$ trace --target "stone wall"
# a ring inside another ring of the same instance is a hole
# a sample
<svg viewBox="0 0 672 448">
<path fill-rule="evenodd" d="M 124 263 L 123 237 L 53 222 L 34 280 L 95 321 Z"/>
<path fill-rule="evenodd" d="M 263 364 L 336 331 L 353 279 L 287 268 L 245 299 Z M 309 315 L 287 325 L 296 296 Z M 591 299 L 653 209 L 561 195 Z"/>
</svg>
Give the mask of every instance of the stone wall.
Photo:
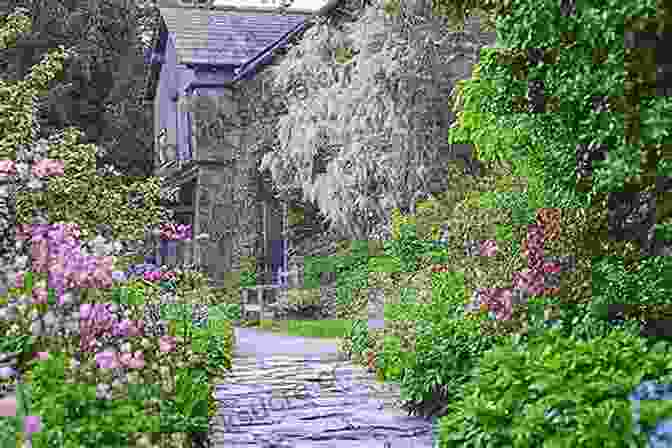
<svg viewBox="0 0 672 448">
<path fill-rule="evenodd" d="M 194 152 L 199 162 L 196 213 L 194 226 L 195 234 L 209 233 L 209 239 L 201 243 L 201 258 L 216 286 L 222 286 L 229 273 L 239 270 L 241 253 L 244 257 L 252 254 L 258 232 L 259 210 L 256 206 L 255 172 L 252 168 L 255 163 L 254 156 L 248 153 L 249 143 L 247 137 L 249 124 L 239 112 L 239 95 L 234 91 L 222 90 L 208 92 L 209 96 L 193 97 L 191 105 L 194 117 L 193 123 L 196 148 Z"/>
</svg>

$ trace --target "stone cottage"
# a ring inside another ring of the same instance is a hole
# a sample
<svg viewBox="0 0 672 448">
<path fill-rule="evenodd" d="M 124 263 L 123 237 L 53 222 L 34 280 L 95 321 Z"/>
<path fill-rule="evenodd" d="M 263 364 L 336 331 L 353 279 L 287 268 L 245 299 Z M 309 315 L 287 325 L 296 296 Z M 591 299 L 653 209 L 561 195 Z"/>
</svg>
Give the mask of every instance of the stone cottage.
<svg viewBox="0 0 672 448">
<path fill-rule="evenodd" d="M 204 233 L 210 237 L 198 244 L 177 244 L 174 253 L 162 258 L 161 262 L 182 261 L 203 265 L 216 284 L 224 280 L 224 274 L 239 269 L 241 257 L 257 258 L 257 272 L 263 274 L 262 283 L 280 282 L 277 272 L 287 269 L 286 207 L 273 196 L 268 180 L 257 174 L 259 155 L 248 149 L 256 137 L 255 123 L 247 119 L 240 106 L 241 99 L 238 86 L 242 81 L 251 79 L 288 40 L 306 26 L 306 20 L 315 14 L 323 14 L 335 5 L 333 0 L 317 10 L 288 9 L 283 16 L 269 0 L 242 8 L 213 6 L 210 2 L 195 0 L 161 0 L 159 5 L 151 52 L 147 57 L 148 69 L 145 100 L 154 102 L 155 174 L 163 179 L 163 189 L 175 214 L 175 221 L 192 226 L 194 236 Z"/>
<path fill-rule="evenodd" d="M 252 97 L 265 80 L 264 67 L 280 58 L 289 41 L 299 39 L 312 17 L 327 15 L 332 23 L 354 20 L 367 3 L 357 0 L 330 0 L 312 11 L 288 8 L 285 15 L 272 8 L 271 0 L 242 8 L 220 6 L 198 0 L 159 0 L 151 52 L 147 56 L 146 100 L 153 102 L 155 114 L 155 174 L 163 179 L 163 191 L 172 200 L 166 203 L 174 212 L 176 222 L 192 225 L 195 236 L 205 232 L 209 239 L 193 244 L 178 244 L 174 254 L 159 260 L 164 264 L 190 262 L 204 266 L 217 286 L 223 283 L 227 273 L 240 271 L 241 262 L 256 263 L 259 282 L 264 285 L 276 285 L 286 295 L 286 278 L 277 273 L 302 269 L 302 256 L 328 256 L 334 253 L 339 235 L 328 232 L 320 214 L 309 204 L 275 195 L 269 178 L 257 170 L 262 154 L 258 142 L 274 134 L 274 127 L 266 123 L 264 109 L 269 106 Z M 468 78 L 484 36 L 477 27 L 467 25 L 466 34 L 478 36 L 465 44 L 458 43 L 445 68 L 452 80 Z M 462 149 L 452 148 L 450 153 L 444 154 L 432 177 L 437 179 L 436 191 L 443 191 L 447 180 L 440 169 L 443 161 L 461 155 Z M 299 211 L 303 219 L 299 224 L 290 223 L 289 207 Z M 334 275 L 325 275 L 332 291 L 324 296 L 334 296 Z M 301 285 L 300 274 L 289 286 Z"/>
</svg>

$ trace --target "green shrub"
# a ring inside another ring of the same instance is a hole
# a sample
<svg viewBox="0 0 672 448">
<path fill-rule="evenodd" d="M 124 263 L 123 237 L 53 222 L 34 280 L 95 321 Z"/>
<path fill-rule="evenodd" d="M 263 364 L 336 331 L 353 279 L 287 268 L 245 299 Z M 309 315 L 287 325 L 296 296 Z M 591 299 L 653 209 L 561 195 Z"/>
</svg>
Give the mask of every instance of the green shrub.
<svg viewBox="0 0 672 448">
<path fill-rule="evenodd" d="M 253 287 L 257 285 L 257 276 L 256 272 L 255 272 L 244 271 L 240 273 L 240 286 L 241 288 L 248 287 Z"/>
<path fill-rule="evenodd" d="M 429 253 L 432 247 L 428 241 L 418 239 L 416 226 L 413 224 L 402 224 L 400 227 L 400 234 L 399 239 L 388 240 L 384 242 L 385 254 L 399 261 L 402 272 L 413 272 L 417 270 L 418 266 L 418 258 Z"/>
<path fill-rule="evenodd" d="M 66 384 L 64 374 L 64 354 L 50 351 L 49 359 L 35 363 L 31 371 L 31 415 L 40 415 L 43 429 L 33 435 L 32 446 L 36 448 L 51 448 L 57 439 L 60 446 L 74 447 L 113 446 L 124 446 L 128 444 L 128 433 L 141 432 L 155 432 L 159 430 L 159 416 L 149 416 L 145 410 L 144 398 L 140 396 L 129 397 L 125 402 L 116 401 L 96 400 L 96 385 L 74 384 Z"/>
<path fill-rule="evenodd" d="M 351 359 L 357 361 L 361 360 L 361 356 L 365 351 L 373 346 L 373 341 L 369 335 L 368 324 L 367 320 L 356 319 L 350 321 L 346 328 L 345 334 L 340 346 L 339 350 L 347 355 Z"/>
<path fill-rule="evenodd" d="M 447 282 L 449 286 L 439 289 L 434 297 L 435 301 L 424 308 L 423 313 L 428 318 L 418 320 L 416 326 L 417 332 L 415 348 L 415 356 L 410 359 L 400 383 L 401 387 L 401 397 L 407 407 L 422 415 L 427 415 L 430 410 L 437 411 L 455 398 L 461 386 L 471 379 L 471 371 L 482 353 L 504 338 L 497 336 L 485 336 L 481 334 L 480 325 L 482 317 L 467 320 L 459 310 L 466 303 L 467 294 L 462 275 L 453 274 L 441 280 Z"/>
<path fill-rule="evenodd" d="M 170 399 L 161 401 L 161 432 L 170 432 L 183 433 L 208 431 L 208 397 L 209 393 L 207 372 L 202 369 L 178 369 L 175 381 L 176 386 L 174 396 Z"/>
<path fill-rule="evenodd" d="M 410 364 L 410 359 L 413 355 L 412 353 L 403 349 L 399 338 L 392 335 L 384 336 L 382 352 L 378 354 L 376 368 L 382 372 L 382 376 L 385 381 L 394 381 L 398 382 L 402 378 L 405 367 Z"/>
<path fill-rule="evenodd" d="M 565 337 L 558 331 L 548 331 L 525 346 L 503 344 L 486 352 L 478 363 L 471 381 L 464 386 L 461 399 L 451 404 L 446 415 L 439 420 L 441 448 L 471 446 L 475 447 L 498 446 L 529 447 L 534 446 L 608 447 L 642 446 L 643 438 L 633 433 L 631 407 L 627 395 L 643 380 L 651 379 L 668 384 L 672 379 L 669 348 L 662 347 L 650 351 L 642 339 L 621 330 L 613 330 L 603 337 L 598 337 L 587 342 Z M 669 406 L 666 414 L 657 417 L 670 416 Z"/>
<path fill-rule="evenodd" d="M 605 316 L 610 305 L 623 305 L 634 317 L 647 318 L 662 317 L 662 314 L 654 315 L 655 312 L 671 311 L 672 301 L 672 279 L 669 274 L 672 270 L 672 261 L 669 257 L 660 256 L 656 257 L 645 257 L 636 264 L 628 268 L 621 257 L 603 257 L 595 260 L 593 264 L 594 271 L 593 282 L 593 297 L 592 306 L 595 313 L 600 316 Z"/>
<path fill-rule="evenodd" d="M 408 335 L 404 333 L 400 335 L 392 331 L 396 327 L 395 323 L 404 323 L 413 325 L 415 329 L 432 323 L 437 324 L 446 319 L 464 319 L 465 294 L 463 292 L 464 285 L 463 274 L 450 272 L 432 273 L 431 284 L 431 303 L 424 303 L 417 300 L 417 288 L 402 288 L 399 302 L 385 305 L 385 318 L 386 326 L 390 329 L 384 338 L 383 351 L 379 355 L 377 361 L 378 368 L 383 372 L 384 378 L 396 381 L 400 380 L 405 366 L 409 365 L 413 353 L 408 351 L 406 345 L 401 345 L 401 338 L 410 339 L 406 336 L 412 336 L 415 340 L 416 334 Z"/>
<path fill-rule="evenodd" d="M 209 321 L 212 319 L 236 321 L 241 319 L 241 308 L 240 304 L 236 303 L 223 303 L 216 305 L 211 305 L 208 310 L 209 316 L 208 314 Z"/>
</svg>

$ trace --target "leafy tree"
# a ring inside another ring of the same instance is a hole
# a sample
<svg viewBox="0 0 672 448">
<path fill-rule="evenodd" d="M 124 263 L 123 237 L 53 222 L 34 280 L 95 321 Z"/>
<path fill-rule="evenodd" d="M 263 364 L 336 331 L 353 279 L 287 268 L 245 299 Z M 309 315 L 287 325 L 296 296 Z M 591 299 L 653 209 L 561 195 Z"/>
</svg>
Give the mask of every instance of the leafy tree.
<svg viewBox="0 0 672 448">
<path fill-rule="evenodd" d="M 385 7 L 392 15 L 386 14 L 381 5 L 369 5 L 358 19 L 339 28 L 324 21 L 315 24 L 272 70 L 271 90 L 280 93 L 286 103 L 286 113 L 278 118 L 277 130 L 278 140 L 274 150 L 265 154 L 260 169 L 270 169 L 274 183 L 280 192 L 301 191 L 305 200 L 314 202 L 334 226 L 346 229 L 353 238 L 364 239 L 370 221 L 383 221 L 393 208 L 408 209 L 428 188 L 429 173 L 437 163 L 440 152 L 448 150 L 447 139 L 450 116 L 445 102 L 451 87 L 450 73 L 442 69 L 455 49 L 455 42 L 447 30 L 445 20 L 433 17 L 423 1 L 413 5 L 401 4 Z M 462 48 L 476 53 L 480 42 L 461 42 Z"/>
<path fill-rule="evenodd" d="M 127 4 L 110 0 L 86 3 L 59 0 L 53 1 L 40 0 L 30 4 L 28 11 L 33 23 L 33 28 L 19 37 L 16 48 L 8 49 L 0 53 L 10 79 L 21 80 L 33 64 L 37 63 L 46 52 L 60 45 L 75 49 L 73 57 L 69 59 L 50 90 L 38 103 L 38 120 L 41 126 L 40 137 L 44 137 L 59 129 L 71 126 L 83 129 L 83 142 L 99 144 L 98 163 L 114 165 L 126 174 L 136 176 L 150 176 L 152 172 L 153 136 L 146 130 L 152 128 L 152 108 L 143 103 L 140 93 L 145 81 L 142 36 L 151 21 L 155 8 L 147 3 Z"/>
<path fill-rule="evenodd" d="M 95 159 L 96 149 L 94 145 L 76 143 L 82 132 L 70 127 L 46 139 L 36 140 L 38 130 L 34 120 L 34 104 L 39 93 L 45 91 L 72 52 L 61 47 L 45 56 L 41 64 L 35 66 L 25 80 L 14 82 L 0 81 L 0 101 L 3 106 L 0 118 L 0 160 L 9 159 L 16 160 L 18 165 L 26 167 L 28 160 L 16 158 L 24 152 L 15 149 L 27 147 L 45 152 L 47 158 L 64 161 L 64 176 L 50 178 L 45 192 L 33 193 L 20 184 L 16 193 L 16 207 L 18 223 L 32 224 L 32 211 L 36 208 L 46 208 L 51 222 L 74 222 L 82 227 L 83 238 L 90 237 L 97 224 L 103 223 L 111 225 L 115 239 L 125 238 L 133 239 L 142 237 L 146 225 L 155 224 L 159 215 L 158 198 L 159 183 L 157 178 L 142 181 L 115 176 L 97 177 Z M 15 36 L 30 29 L 30 21 L 24 10 L 8 19 L 6 25 L 8 31 L 0 34 L 0 46 L 9 46 Z M 126 206 L 130 190 L 138 192 L 143 196 L 143 206 L 135 208 Z"/>
</svg>

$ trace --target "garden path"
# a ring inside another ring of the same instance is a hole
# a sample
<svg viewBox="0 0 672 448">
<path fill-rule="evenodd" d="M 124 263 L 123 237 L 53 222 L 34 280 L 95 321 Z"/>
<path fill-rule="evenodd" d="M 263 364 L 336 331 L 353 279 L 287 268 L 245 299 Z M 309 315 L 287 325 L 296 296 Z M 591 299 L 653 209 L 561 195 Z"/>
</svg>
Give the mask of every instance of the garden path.
<svg viewBox="0 0 672 448">
<path fill-rule="evenodd" d="M 397 384 L 377 382 L 373 374 L 345 359 L 338 352 L 338 340 L 289 336 L 250 328 L 235 328 L 236 343 L 231 377 L 224 383 L 217 386 L 215 395 L 218 401 L 218 412 L 211 423 L 211 433 L 214 448 L 290 447 L 298 448 L 431 448 L 435 445 L 432 421 L 417 417 L 410 417 L 398 407 L 399 389 Z"/>
</svg>

